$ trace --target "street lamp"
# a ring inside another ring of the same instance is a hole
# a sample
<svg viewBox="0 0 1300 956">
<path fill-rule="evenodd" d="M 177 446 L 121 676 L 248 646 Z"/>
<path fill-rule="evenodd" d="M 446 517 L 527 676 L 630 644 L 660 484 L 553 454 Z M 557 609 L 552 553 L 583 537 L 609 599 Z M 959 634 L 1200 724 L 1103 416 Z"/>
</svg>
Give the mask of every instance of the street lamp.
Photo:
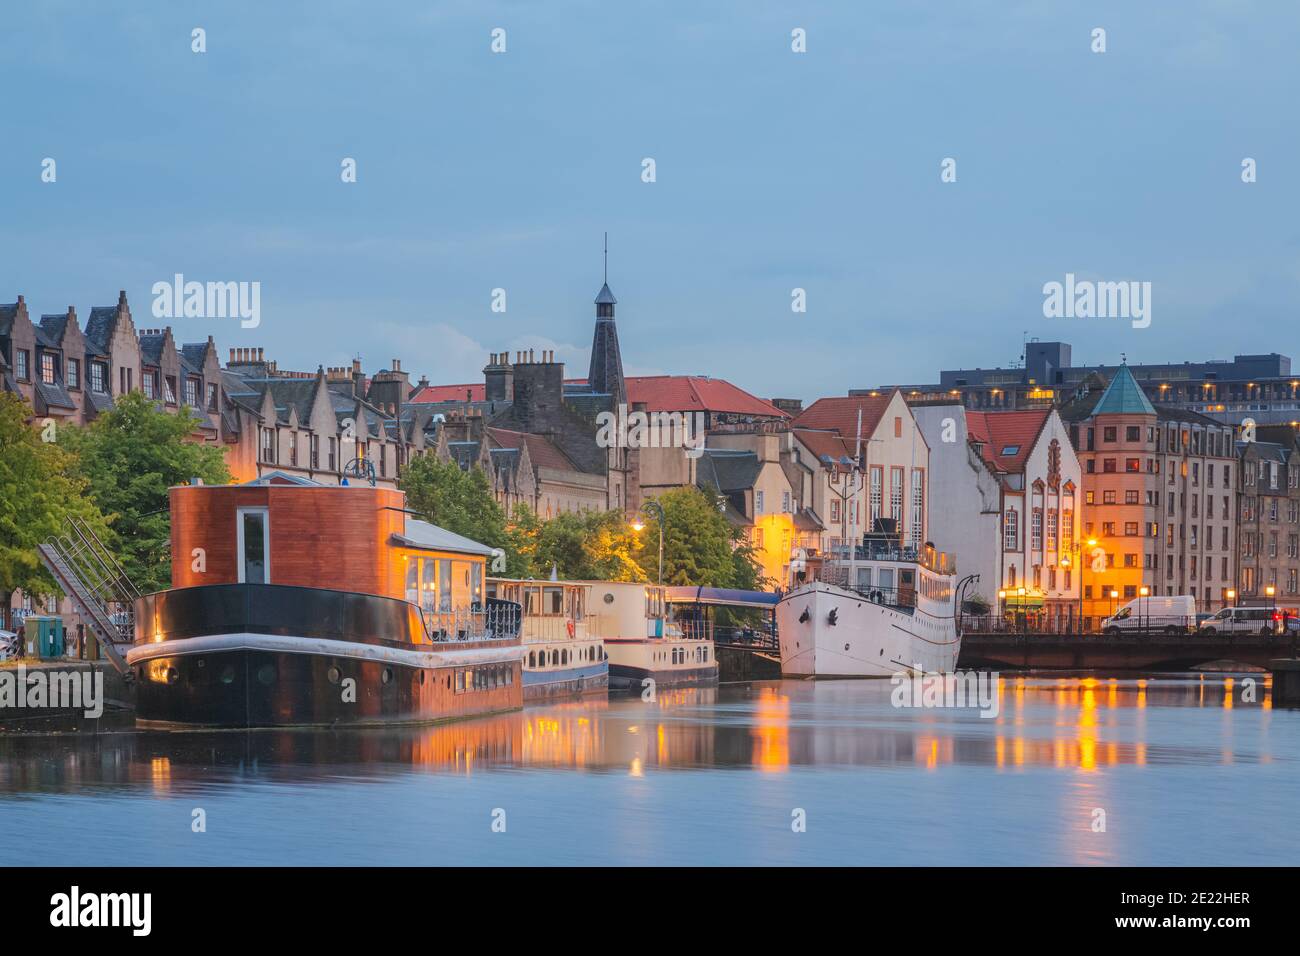
<svg viewBox="0 0 1300 956">
<path fill-rule="evenodd" d="M 658 560 L 658 584 L 662 586 L 663 582 L 664 525 L 665 518 L 662 506 L 656 500 L 649 500 L 643 503 L 640 510 L 649 512 L 657 520 L 659 535 Z M 633 520 L 631 527 L 638 532 L 644 529 L 645 525 L 639 518 Z"/>
<path fill-rule="evenodd" d="M 1027 621 L 1025 603 L 1025 599 L 1027 592 L 1026 588 L 1022 586 L 1017 589 L 1017 596 L 1019 599 L 1019 612 L 1022 634 L 1027 633 Z"/>
<path fill-rule="evenodd" d="M 1112 600 L 1112 617 L 1117 609 L 1117 602 L 1119 597 L 1119 593 L 1117 589 L 1112 588 L 1110 591 L 1110 596 Z"/>
<path fill-rule="evenodd" d="M 1145 633 L 1149 626 L 1149 607 L 1148 602 L 1139 599 L 1139 625 L 1141 630 Z M 1140 599 L 1145 598 L 1150 594 L 1150 587 L 1143 585 L 1139 587 L 1138 595 Z M 1143 624 L 1142 619 L 1144 610 L 1146 619 L 1145 624 Z"/>
<path fill-rule="evenodd" d="M 1270 626 L 1276 634 L 1276 611 L 1275 586 L 1271 584 L 1265 587 L 1265 593 L 1270 599 Z"/>
</svg>

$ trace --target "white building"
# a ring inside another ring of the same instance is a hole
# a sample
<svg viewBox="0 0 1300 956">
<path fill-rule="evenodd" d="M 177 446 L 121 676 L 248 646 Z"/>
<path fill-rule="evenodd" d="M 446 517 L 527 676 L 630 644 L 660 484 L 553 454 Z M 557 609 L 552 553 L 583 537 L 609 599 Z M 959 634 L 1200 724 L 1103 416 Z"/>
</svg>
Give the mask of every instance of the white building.
<svg viewBox="0 0 1300 956">
<path fill-rule="evenodd" d="M 960 404 L 913 404 L 911 411 L 930 449 L 929 484 L 931 501 L 937 510 L 930 524 L 930 537 L 939 551 L 956 554 L 958 575 L 978 574 L 979 578 L 965 591 L 964 598 L 982 597 L 992 610 L 998 610 L 998 591 L 1003 583 L 1001 541 L 1002 483 L 977 446 L 970 442 L 965 408 Z"/>
</svg>

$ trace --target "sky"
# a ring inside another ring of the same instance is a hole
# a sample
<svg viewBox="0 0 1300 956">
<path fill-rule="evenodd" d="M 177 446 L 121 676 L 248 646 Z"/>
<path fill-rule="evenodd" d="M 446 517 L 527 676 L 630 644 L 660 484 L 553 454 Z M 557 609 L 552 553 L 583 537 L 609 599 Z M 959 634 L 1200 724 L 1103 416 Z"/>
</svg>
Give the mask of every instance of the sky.
<svg viewBox="0 0 1300 956">
<path fill-rule="evenodd" d="M 489 352 L 553 348 L 575 378 L 586 374 L 605 233 L 626 373 L 705 374 L 728 379 L 759 396 L 813 399 L 859 387 L 937 382 L 940 368 L 1014 366 L 1026 338 L 1072 342 L 1076 364 L 1202 360 L 1273 351 L 1297 355 L 1300 141 L 1299 5 L 1284 0 L 840 2 L 489 2 L 37 1 L 0 7 L 0 216 L 0 302 L 24 294 L 33 315 L 112 304 L 125 288 L 138 329 L 170 324 L 179 340 L 261 348 L 283 368 L 311 370 L 360 358 L 369 372 L 401 357 L 404 369 L 438 383 L 478 382 Z M 1045 318 L 1043 286 L 1070 273 L 1083 280 L 1151 282 L 1151 325 L 1137 329 L 1125 318 Z M 153 285 L 181 272 L 189 281 L 260 282 L 260 325 L 222 317 L 153 318 Z M 343 159 L 356 160 L 356 182 L 342 182 Z M 192 52 L 194 28 L 205 30 L 206 53 Z M 1242 182 L 1243 159 L 1255 160 L 1256 182 Z M 956 181 L 941 181 L 943 160 L 955 159 Z M 793 290 L 804 289 L 806 312 L 792 312 Z M 807 52 L 793 52 L 793 30 L 804 30 Z M 496 28 L 505 30 L 505 53 L 491 50 Z M 505 289 L 505 312 L 493 310 L 493 289 Z M 654 182 L 643 182 L 644 159 L 654 159 Z M 55 181 L 43 181 L 44 160 L 54 159 Z"/>
</svg>

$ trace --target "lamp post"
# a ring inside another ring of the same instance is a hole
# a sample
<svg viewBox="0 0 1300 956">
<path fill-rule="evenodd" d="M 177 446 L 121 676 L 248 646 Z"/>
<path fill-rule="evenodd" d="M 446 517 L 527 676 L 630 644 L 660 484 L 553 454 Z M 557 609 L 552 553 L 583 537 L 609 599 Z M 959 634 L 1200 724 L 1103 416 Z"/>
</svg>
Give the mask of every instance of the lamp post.
<svg viewBox="0 0 1300 956">
<path fill-rule="evenodd" d="M 662 506 L 656 500 L 649 500 L 643 503 L 640 510 L 648 512 L 655 517 L 658 527 L 659 534 L 658 557 L 658 583 L 661 587 L 663 583 L 664 526 L 665 518 Z M 639 520 L 635 520 L 632 524 L 633 529 L 639 532 L 646 526 Z"/>
<path fill-rule="evenodd" d="M 1143 584 L 1139 589 L 1139 625 L 1144 634 L 1149 626 L 1149 608 L 1146 602 L 1140 599 L 1148 597 L 1151 588 Z M 1142 619 L 1144 610 L 1145 612 L 1146 621 L 1144 625 Z"/>
<path fill-rule="evenodd" d="M 1266 586 L 1265 590 L 1266 596 L 1270 597 L 1270 627 L 1275 634 L 1276 632 L 1276 609 L 1275 586 L 1271 584 Z"/>
<path fill-rule="evenodd" d="M 1017 589 L 1017 596 L 1019 599 L 1019 613 L 1022 635 L 1027 633 L 1027 623 L 1025 607 L 1025 598 L 1028 592 L 1024 586 Z"/>
<path fill-rule="evenodd" d="M 1110 591 L 1110 597 L 1112 600 L 1112 618 L 1117 610 L 1117 603 L 1119 596 L 1119 590 L 1112 588 Z"/>
<path fill-rule="evenodd" d="M 1004 589 L 999 589 L 997 595 L 999 602 L 1000 617 L 1002 622 L 1002 626 L 1005 627 L 1006 621 L 1006 605 L 1007 591 Z"/>
<path fill-rule="evenodd" d="M 1083 634 L 1083 573 L 1084 567 L 1083 554 L 1085 543 L 1075 541 L 1066 549 L 1066 553 L 1060 560 L 1061 566 L 1068 570 L 1074 569 L 1077 573 L 1078 599 L 1078 633 Z M 1097 545 L 1097 541 L 1094 537 L 1086 540 L 1086 546 L 1089 550 Z"/>
</svg>

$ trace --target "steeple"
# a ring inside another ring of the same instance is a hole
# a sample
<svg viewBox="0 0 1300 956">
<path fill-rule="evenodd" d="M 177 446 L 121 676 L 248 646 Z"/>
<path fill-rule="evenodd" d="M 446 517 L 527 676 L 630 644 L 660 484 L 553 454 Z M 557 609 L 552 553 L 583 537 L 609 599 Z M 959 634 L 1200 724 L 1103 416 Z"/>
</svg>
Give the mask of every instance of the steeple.
<svg viewBox="0 0 1300 956">
<path fill-rule="evenodd" d="M 612 405 L 626 404 L 627 399 L 621 357 L 615 323 L 615 306 L 617 301 L 607 283 L 607 236 L 606 232 L 605 255 L 605 280 L 595 300 L 596 310 L 596 320 L 588 379 L 591 390 L 596 393 L 611 395 Z"/>
</svg>

